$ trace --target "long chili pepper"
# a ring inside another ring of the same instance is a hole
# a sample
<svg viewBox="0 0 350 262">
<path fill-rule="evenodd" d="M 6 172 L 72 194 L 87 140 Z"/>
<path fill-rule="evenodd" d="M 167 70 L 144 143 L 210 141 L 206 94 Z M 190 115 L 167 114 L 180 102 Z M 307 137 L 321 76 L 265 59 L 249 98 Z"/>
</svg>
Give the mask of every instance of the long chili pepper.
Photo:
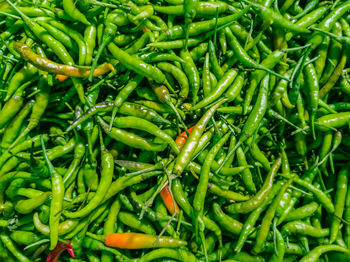
<svg viewBox="0 0 350 262">
<path fill-rule="evenodd" d="M 2 242 L 11 253 L 15 256 L 18 261 L 23 262 L 28 262 L 31 260 L 25 256 L 25 255 L 20 252 L 8 235 L 6 235 L 3 231 L 0 235 L 0 238 Z"/>
<path fill-rule="evenodd" d="M 254 94 L 256 88 L 259 84 L 259 83 L 264 77 L 267 73 L 265 71 L 257 70 L 251 74 L 249 81 L 249 86 L 246 92 L 246 95 L 244 101 L 243 108 L 245 115 L 248 111 L 248 109 Z M 261 65 L 266 67 L 267 68 L 271 69 L 281 60 L 284 55 L 284 52 L 280 51 L 274 51 L 265 58 L 261 63 Z"/>
<path fill-rule="evenodd" d="M 215 15 L 216 12 L 216 8 L 218 8 L 220 13 L 227 11 L 228 7 L 226 3 L 218 1 L 218 2 L 209 3 L 205 2 L 198 2 L 198 6 L 196 11 L 198 16 L 211 16 Z M 187 3 L 183 0 L 181 4 L 177 4 L 174 6 L 159 6 L 153 5 L 154 8 L 157 12 L 171 15 L 175 15 L 180 16 L 184 15 L 185 10 L 184 7 Z"/>
<path fill-rule="evenodd" d="M 111 130 L 112 123 L 119 109 L 123 104 L 123 103 L 132 92 L 142 80 L 144 76 L 138 75 L 136 77 L 130 80 L 129 81 L 125 87 L 119 92 L 114 101 L 114 105 L 112 113 L 112 116 L 110 124 L 110 128 Z"/>
<path fill-rule="evenodd" d="M 52 196 L 50 208 L 50 217 L 49 221 L 50 227 L 50 250 L 52 250 L 56 247 L 58 239 L 59 222 L 60 218 L 60 214 L 57 214 L 58 211 L 62 209 L 64 193 L 64 188 L 63 181 L 61 175 L 57 173 L 48 157 L 43 137 L 41 135 L 41 142 L 46 163 L 49 169 L 50 174 L 52 183 Z"/>
<path fill-rule="evenodd" d="M 267 19 L 271 19 L 273 23 L 274 23 L 278 26 L 290 31 L 300 33 L 308 33 L 310 32 L 307 28 L 293 24 L 289 20 L 285 18 L 280 14 L 271 9 L 261 5 L 257 3 L 253 3 L 249 1 L 245 0 L 244 1 L 252 5 L 255 10 L 256 10 L 258 14 L 263 20 Z"/>
<path fill-rule="evenodd" d="M 321 99 L 323 99 L 333 87 L 338 80 L 343 70 L 347 60 L 347 54 L 345 51 L 342 55 L 340 60 L 337 66 L 334 70 L 333 73 L 325 84 L 320 90 L 319 94 Z"/>
<path fill-rule="evenodd" d="M 116 233 L 108 235 L 105 239 L 105 243 L 107 246 L 116 247 L 123 249 L 139 249 L 143 248 L 166 247 L 179 247 L 187 245 L 186 241 L 174 239 L 167 237 L 163 237 L 159 238 L 154 247 L 153 245 L 158 236 L 149 235 L 138 233 Z"/>
<path fill-rule="evenodd" d="M 238 73 L 236 69 L 232 69 L 228 71 L 223 75 L 223 76 L 216 86 L 216 87 L 212 89 L 209 95 L 191 108 L 191 110 L 196 110 L 208 105 L 212 103 L 218 99 L 227 89 L 233 82 Z"/>
<path fill-rule="evenodd" d="M 3 152 L 6 149 L 11 145 L 14 140 L 24 140 L 22 139 L 15 138 L 17 137 L 23 122 L 26 117 L 29 113 L 33 106 L 34 102 L 35 101 L 31 100 L 25 105 L 23 107 L 19 113 L 17 115 L 11 122 L 5 130 L 1 141 L 1 147 Z"/>
<path fill-rule="evenodd" d="M 315 119 L 318 108 L 319 96 L 319 87 L 318 82 L 317 73 L 312 63 L 310 63 L 304 67 L 305 76 L 308 89 L 310 105 L 311 109 L 310 120 L 312 134 L 314 139 L 316 138 L 315 129 Z"/>
<path fill-rule="evenodd" d="M 108 44 L 108 48 L 114 57 L 120 61 L 123 65 L 129 69 L 134 71 L 139 74 L 152 79 L 156 82 L 158 83 L 162 83 L 166 81 L 165 75 L 157 68 L 144 62 L 141 60 L 131 56 L 112 43 Z"/>
<path fill-rule="evenodd" d="M 241 231 L 236 245 L 234 249 L 236 252 L 240 252 L 253 228 L 254 227 L 256 222 L 261 214 L 267 207 L 269 203 L 273 199 L 280 189 L 281 189 L 282 185 L 281 183 L 275 183 L 272 187 L 271 191 L 263 201 L 261 205 L 251 212 L 247 219 L 244 223 Z"/>
<path fill-rule="evenodd" d="M 173 214 L 175 211 L 177 214 L 177 216 L 180 212 L 179 208 L 177 204 L 173 199 L 170 192 L 168 185 L 167 185 L 161 190 L 160 195 L 165 205 L 170 213 Z"/>
<path fill-rule="evenodd" d="M 223 136 L 211 149 L 208 153 L 205 160 L 204 164 L 201 169 L 201 173 L 199 179 L 196 191 L 193 199 L 194 219 L 193 223 L 195 227 L 195 232 L 198 236 L 199 228 L 199 221 L 203 219 L 204 209 L 204 205 L 207 191 L 208 187 L 209 177 L 210 168 L 211 164 L 219 150 L 221 149 L 228 139 L 230 135 L 229 131 L 228 133 Z"/>
<path fill-rule="evenodd" d="M 140 258 L 139 257 L 138 261 L 143 262 L 153 261 L 157 259 L 164 258 L 171 258 L 180 261 L 185 261 L 194 262 L 198 261 L 194 254 L 193 254 L 189 251 L 185 249 L 178 249 L 164 248 L 160 248 L 149 252 Z"/>
<path fill-rule="evenodd" d="M 213 206 L 213 211 L 215 219 L 217 220 L 220 225 L 224 227 L 224 229 L 228 231 L 233 234 L 237 235 L 240 234 L 240 233 L 242 229 L 242 224 L 238 221 L 225 214 L 218 203 L 214 203 Z"/>
<path fill-rule="evenodd" d="M 10 82 L 9 83 L 8 89 L 6 94 L 5 101 L 6 101 L 19 89 L 23 89 L 32 83 L 28 80 L 34 76 L 37 72 L 37 71 L 36 67 L 30 64 L 29 65 L 24 67 L 12 77 Z M 23 84 L 24 80 L 29 82 L 24 83 Z"/>
<path fill-rule="evenodd" d="M 167 134 L 160 129 L 154 124 L 144 119 L 130 116 L 126 116 L 128 117 L 119 117 L 114 119 L 113 124 L 115 127 L 122 128 L 133 128 L 145 131 L 150 133 L 158 137 L 167 142 L 175 153 L 176 153 L 180 152 L 176 144 L 172 138 Z"/>
<path fill-rule="evenodd" d="M 261 205 L 264 199 L 269 193 L 271 190 L 273 183 L 273 179 L 277 172 L 281 164 L 281 156 L 279 156 L 271 168 L 265 181 L 265 182 L 262 187 L 257 193 L 254 197 L 247 201 L 239 203 L 235 203 L 228 206 L 227 207 L 227 211 L 230 213 L 248 213 L 250 212 Z"/>
<path fill-rule="evenodd" d="M 161 62 L 162 63 L 158 63 L 157 66 L 158 68 L 165 72 L 171 73 L 178 82 L 181 88 L 181 92 L 180 90 L 179 95 L 182 99 L 186 99 L 188 95 L 190 89 L 187 77 L 183 71 L 182 73 L 182 70 L 175 66 L 169 63 Z"/>
<path fill-rule="evenodd" d="M 299 178 L 296 178 L 294 179 L 295 183 L 296 183 L 306 188 L 314 194 L 315 198 L 317 198 L 320 203 L 329 213 L 333 213 L 334 211 L 334 206 L 332 202 L 326 194 L 322 191 L 308 182 Z M 288 176 L 287 176 L 288 178 L 290 177 Z"/>
<path fill-rule="evenodd" d="M 334 25 L 339 19 L 341 17 L 349 10 L 350 10 L 350 1 L 346 1 L 341 4 L 337 6 L 317 25 L 317 28 L 322 30 L 325 31 L 330 31 L 333 27 Z M 312 44 L 312 49 L 315 49 L 322 43 L 323 39 L 322 35 L 319 33 L 314 33 L 308 42 Z"/>
<path fill-rule="evenodd" d="M 338 234 L 340 223 L 340 219 L 342 218 L 345 205 L 346 195 L 346 193 L 348 189 L 348 183 L 349 167 L 344 167 L 346 168 L 342 168 L 338 175 L 337 185 L 337 189 L 335 197 L 335 210 L 330 229 L 330 244 L 332 244 L 336 239 Z"/>
<path fill-rule="evenodd" d="M 69 218 L 76 218 L 83 217 L 87 215 L 100 204 L 103 199 L 104 196 L 108 189 L 108 186 L 111 185 L 114 166 L 114 162 L 112 154 L 111 154 L 105 149 L 103 145 L 102 144 L 101 153 L 101 160 L 102 158 L 101 167 L 102 167 L 100 183 L 99 184 L 96 191 L 95 197 L 91 199 L 87 205 L 81 209 L 75 212 L 70 212 L 64 211 L 64 215 Z"/>
<path fill-rule="evenodd" d="M 15 50 L 21 54 L 22 58 L 31 63 L 36 67 L 41 70 L 56 74 L 66 75 L 71 77 L 86 78 L 88 77 L 91 71 L 90 69 L 83 69 L 74 67 L 74 66 L 58 64 L 52 61 L 40 56 L 36 54 L 26 45 L 19 42 L 15 42 L 14 45 Z M 108 63 L 98 68 L 93 71 L 93 76 L 96 77 L 107 73 L 114 70 L 113 66 Z"/>
<path fill-rule="evenodd" d="M 277 207 L 279 203 L 282 198 L 284 193 L 287 189 L 292 183 L 294 178 L 290 178 L 281 189 L 280 191 L 268 209 L 261 223 L 261 227 L 259 229 L 258 234 L 257 232 L 256 242 L 252 252 L 255 253 L 260 253 L 262 250 L 263 245 L 267 237 L 268 233 L 268 229 L 271 225 Z"/>
<path fill-rule="evenodd" d="M 38 84 L 40 89 L 40 91 L 36 96 L 36 100 L 33 106 L 32 113 L 29 119 L 29 122 L 27 127 L 26 128 L 17 138 L 10 146 L 9 149 L 11 149 L 24 137 L 39 124 L 40 118 L 44 113 L 49 102 L 50 92 L 50 88 L 47 84 L 46 80 L 42 79 L 41 79 Z"/>
<path fill-rule="evenodd" d="M 176 159 L 176 161 L 174 167 L 173 172 L 176 176 L 180 176 L 187 165 L 190 161 L 193 153 L 195 150 L 198 143 L 198 139 L 202 134 L 207 124 L 215 112 L 218 107 L 223 103 L 225 102 L 225 99 L 221 99 L 223 100 L 220 100 L 209 109 L 202 117 L 197 123 L 191 133 Z"/>
<path fill-rule="evenodd" d="M 248 6 L 234 14 L 227 16 L 218 18 L 217 20 L 208 20 L 204 21 L 194 22 L 189 25 L 188 32 L 189 36 L 195 36 L 205 32 L 207 32 L 214 29 L 216 24 L 217 27 L 219 27 L 233 21 L 235 21 L 239 19 L 250 10 L 250 6 Z M 166 31 L 166 37 L 170 38 L 171 39 L 182 38 L 186 36 L 184 28 L 181 26 L 176 25 Z M 162 36 L 160 36 L 160 39 L 162 39 Z M 215 12 L 216 14 L 216 9 Z"/>
<path fill-rule="evenodd" d="M 48 34 L 46 30 L 27 16 L 16 7 L 11 1 L 7 0 L 7 1 L 20 15 L 25 24 L 29 27 L 34 34 L 38 37 L 53 50 L 60 59 L 60 60 L 69 65 L 73 65 L 74 63 L 73 59 L 72 58 L 63 45 Z M 85 101 L 83 89 L 81 82 L 77 79 L 73 78 L 73 83 L 81 101 L 85 104 Z"/>
<path fill-rule="evenodd" d="M 198 70 L 189 52 L 188 51 L 183 49 L 180 53 L 180 57 L 184 60 L 183 67 L 184 71 L 188 78 L 189 83 L 190 85 L 194 103 L 196 103 L 198 99 L 198 94 L 200 87 L 200 79 L 199 75 Z"/>
<path fill-rule="evenodd" d="M 248 118 L 243 127 L 241 134 L 237 143 L 233 149 L 229 152 L 224 160 L 216 171 L 216 174 L 218 174 L 226 162 L 229 158 L 236 150 L 239 146 L 253 135 L 264 115 L 267 109 L 267 97 L 269 90 L 269 75 L 266 75 L 260 86 L 259 93 L 257 98 L 256 103 L 250 113 Z"/>
<path fill-rule="evenodd" d="M 333 251 L 348 253 L 349 251 L 348 249 L 337 245 L 323 245 L 316 247 L 308 253 L 308 254 L 301 258 L 300 262 L 307 262 L 305 261 L 312 262 L 318 261 L 319 258 L 323 253 Z"/>
<path fill-rule="evenodd" d="M 90 73 L 89 74 L 89 80 L 92 81 L 93 73 L 92 73 L 95 69 L 97 65 L 99 58 L 106 46 L 108 46 L 111 42 L 115 36 L 117 30 L 117 26 L 118 25 L 114 24 L 113 18 L 113 14 L 109 14 L 106 19 L 104 23 L 105 25 L 102 41 L 97 52 L 97 53 L 92 62 L 92 68 Z"/>
<path fill-rule="evenodd" d="M 189 27 L 196 15 L 198 7 L 198 0 L 184 0 L 184 13 L 185 29 L 185 33 L 186 35 L 184 48 L 187 50 L 187 46 L 189 35 Z"/>
<path fill-rule="evenodd" d="M 68 34 L 70 38 L 72 38 L 76 43 L 78 47 L 78 63 L 79 65 L 83 65 L 85 64 L 87 49 L 87 47 L 83 37 L 80 33 L 74 30 L 62 23 L 60 23 L 54 20 L 49 20 L 49 23 L 58 29 Z M 95 68 L 91 69 L 94 70 L 94 69 Z"/>
<path fill-rule="evenodd" d="M 240 44 L 237 39 L 232 33 L 229 27 L 228 27 L 224 29 L 229 42 L 229 44 L 234 51 L 237 56 L 237 57 L 241 63 L 249 67 L 259 70 L 263 70 L 282 79 L 289 80 L 284 77 L 284 76 L 278 74 L 270 69 L 269 69 L 258 63 L 249 57 L 249 55 L 244 50 Z"/>
</svg>

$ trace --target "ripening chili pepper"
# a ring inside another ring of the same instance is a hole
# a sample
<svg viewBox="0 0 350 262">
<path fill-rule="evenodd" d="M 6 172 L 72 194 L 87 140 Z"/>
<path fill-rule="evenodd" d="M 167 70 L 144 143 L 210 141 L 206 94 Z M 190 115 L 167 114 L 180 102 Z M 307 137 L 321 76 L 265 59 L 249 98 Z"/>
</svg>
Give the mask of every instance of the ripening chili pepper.
<svg viewBox="0 0 350 262">
<path fill-rule="evenodd" d="M 72 77 L 85 78 L 89 77 L 91 70 L 89 69 L 83 69 L 74 67 L 74 66 L 58 64 L 52 61 L 40 56 L 36 54 L 26 45 L 19 42 L 15 42 L 14 45 L 15 50 L 20 53 L 23 59 L 30 62 L 36 67 L 41 70 L 56 74 L 64 75 Z M 93 71 L 93 76 L 96 77 L 104 74 L 114 70 L 114 67 L 108 63 L 98 68 Z"/>
<path fill-rule="evenodd" d="M 186 142 L 188 137 L 186 132 L 185 131 L 183 132 L 179 135 L 177 137 L 175 140 L 175 142 L 179 149 L 181 149 L 184 145 Z M 195 125 L 193 126 L 188 129 L 188 133 L 191 134 L 192 130 L 194 129 Z"/>
<path fill-rule="evenodd" d="M 59 74 L 57 74 L 56 77 L 60 82 L 63 82 L 69 78 L 70 77 L 65 75 Z"/>
<path fill-rule="evenodd" d="M 47 257 L 46 262 L 56 262 L 58 261 L 61 254 L 66 250 L 68 251 L 68 252 L 71 256 L 73 258 L 75 257 L 73 248 L 71 244 L 64 243 L 59 241 L 54 249 L 50 251 Z M 70 242 L 69 240 L 66 241 Z"/>
<path fill-rule="evenodd" d="M 191 159 L 193 153 L 196 149 L 198 142 L 199 137 L 202 135 L 206 126 L 218 107 L 223 103 L 225 102 L 225 99 L 221 99 L 212 106 L 202 117 L 197 123 L 191 133 L 176 159 L 176 161 L 174 167 L 173 172 L 175 175 L 180 176 L 185 168 L 187 166 Z"/>
<path fill-rule="evenodd" d="M 175 211 L 177 215 L 179 215 L 180 211 L 180 210 L 176 202 L 172 197 L 172 195 L 169 189 L 168 185 L 167 185 L 160 191 L 160 195 L 163 201 L 163 202 L 167 208 L 170 213 L 173 214 Z"/>
<path fill-rule="evenodd" d="M 157 236 L 144 234 L 140 233 L 135 233 L 129 232 L 131 233 L 116 233 L 106 236 L 105 240 L 105 244 L 108 246 L 115 247 L 123 249 L 141 249 L 146 248 L 169 247 L 174 247 L 172 248 L 181 247 L 187 245 L 187 242 L 179 239 L 175 239 L 168 237 L 163 236 L 159 238 L 156 243 Z"/>
<path fill-rule="evenodd" d="M 32 19 L 27 16 L 12 3 L 11 1 L 7 0 L 10 5 L 15 9 L 17 13 L 19 13 L 23 21 L 38 38 L 46 44 L 59 57 L 62 62 L 69 65 L 73 65 L 74 61 L 73 59 L 62 44 L 51 36 L 46 30 Z M 73 78 L 72 80 L 75 88 L 79 96 L 79 98 L 83 104 L 85 103 L 84 92 L 82 84 L 79 79 Z"/>
</svg>

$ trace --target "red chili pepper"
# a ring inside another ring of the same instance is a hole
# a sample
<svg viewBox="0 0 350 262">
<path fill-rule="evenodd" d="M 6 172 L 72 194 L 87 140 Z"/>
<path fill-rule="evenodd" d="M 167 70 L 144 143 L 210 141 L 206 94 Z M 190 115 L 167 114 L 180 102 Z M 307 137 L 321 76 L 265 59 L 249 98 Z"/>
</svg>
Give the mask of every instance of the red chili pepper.
<svg viewBox="0 0 350 262">
<path fill-rule="evenodd" d="M 175 208 L 176 206 L 176 212 L 178 216 L 179 212 L 179 208 L 176 202 L 172 198 L 167 184 L 162 190 L 161 189 L 160 195 L 163 201 L 163 202 L 170 213 L 172 214 L 175 212 Z M 174 208 L 174 204 L 175 202 L 175 207 Z"/>
<path fill-rule="evenodd" d="M 179 148 L 180 150 L 183 147 L 188 137 L 185 131 L 181 133 L 175 140 L 175 142 Z M 196 125 L 192 126 L 192 127 L 188 129 L 189 134 L 190 134 L 195 126 Z"/>
<path fill-rule="evenodd" d="M 50 251 L 46 260 L 46 262 L 57 262 L 61 254 L 66 250 L 68 251 L 68 252 L 71 256 L 73 258 L 75 257 L 73 248 L 71 244 L 67 244 L 59 241 L 54 249 Z M 67 240 L 67 241 L 71 242 L 68 240 Z"/>
</svg>

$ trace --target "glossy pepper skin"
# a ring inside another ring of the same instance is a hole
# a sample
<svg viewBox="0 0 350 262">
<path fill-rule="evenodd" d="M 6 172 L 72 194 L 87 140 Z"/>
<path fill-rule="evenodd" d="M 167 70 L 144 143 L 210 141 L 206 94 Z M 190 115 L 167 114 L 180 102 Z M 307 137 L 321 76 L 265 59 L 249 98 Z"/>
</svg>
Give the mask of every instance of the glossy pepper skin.
<svg viewBox="0 0 350 262">
<path fill-rule="evenodd" d="M 122 249 L 141 249 L 145 248 L 164 247 L 172 247 L 174 248 L 184 246 L 187 244 L 186 241 L 181 240 L 173 239 L 169 237 L 161 237 L 155 242 L 158 236 L 149 235 L 138 233 L 115 233 L 107 236 L 104 243 L 108 246 L 121 248 Z"/>
<path fill-rule="evenodd" d="M 41 70 L 51 73 L 69 76 L 71 77 L 86 78 L 90 75 L 91 70 L 87 69 L 83 69 L 74 67 L 74 66 L 58 64 L 36 54 L 26 45 L 19 42 L 15 42 L 14 45 L 15 50 L 20 53 L 23 59 L 30 62 L 36 67 Z M 92 75 L 95 77 L 105 74 L 111 71 L 114 71 L 114 67 L 110 64 L 105 64 L 105 65 L 94 70 Z"/>
<path fill-rule="evenodd" d="M 45 260 L 54 261 L 72 259 L 82 261 L 246 261 L 348 261 L 350 241 L 350 196 L 348 184 L 350 136 L 349 67 L 350 30 L 349 19 L 350 1 L 332 1 L 321 0 L 299 1 L 245 0 L 241 2 L 185 0 L 168 0 L 160 1 L 138 0 L 102 1 L 98 0 L 30 1 L 7 0 L 0 3 L 0 138 L 0 260 L 13 261 Z"/>
</svg>

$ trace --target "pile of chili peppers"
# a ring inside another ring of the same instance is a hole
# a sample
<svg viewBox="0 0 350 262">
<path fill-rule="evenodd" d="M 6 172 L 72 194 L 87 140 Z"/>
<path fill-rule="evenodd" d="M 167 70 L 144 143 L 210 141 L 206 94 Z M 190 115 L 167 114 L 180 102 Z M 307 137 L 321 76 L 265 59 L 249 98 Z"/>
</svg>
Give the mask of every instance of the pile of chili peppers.
<svg viewBox="0 0 350 262">
<path fill-rule="evenodd" d="M 237 1 L 159 0 L 1 0 L 0 8 L 0 261 L 7 261 L 196 261 L 350 261 L 350 85 L 348 57 L 350 53 L 350 1 L 248 0 Z"/>
</svg>

